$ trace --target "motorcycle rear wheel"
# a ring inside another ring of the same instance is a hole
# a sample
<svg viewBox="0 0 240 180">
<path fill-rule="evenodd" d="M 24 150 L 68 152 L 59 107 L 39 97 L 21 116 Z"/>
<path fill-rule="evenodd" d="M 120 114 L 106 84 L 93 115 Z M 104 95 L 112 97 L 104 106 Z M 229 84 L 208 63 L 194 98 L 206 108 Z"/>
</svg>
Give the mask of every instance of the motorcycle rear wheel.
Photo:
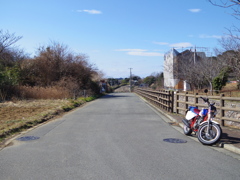
<svg viewBox="0 0 240 180">
<path fill-rule="evenodd" d="M 208 123 L 205 123 L 203 124 L 199 127 L 197 135 L 198 139 L 202 144 L 207 145 L 212 145 L 216 143 L 221 139 L 222 131 L 221 127 L 218 124 L 212 123 L 210 126 L 209 134 L 207 133 Z"/>
<path fill-rule="evenodd" d="M 184 123 L 183 128 L 183 130 L 184 134 L 188 136 L 191 135 L 192 131 L 192 129 L 187 127 Z"/>
</svg>

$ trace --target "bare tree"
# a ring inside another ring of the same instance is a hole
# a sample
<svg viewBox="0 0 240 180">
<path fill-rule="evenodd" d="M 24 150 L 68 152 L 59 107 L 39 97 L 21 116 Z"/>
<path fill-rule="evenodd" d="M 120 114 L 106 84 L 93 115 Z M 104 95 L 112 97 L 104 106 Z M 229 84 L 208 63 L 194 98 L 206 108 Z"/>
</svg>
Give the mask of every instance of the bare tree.
<svg viewBox="0 0 240 180">
<path fill-rule="evenodd" d="M 218 54 L 217 58 L 226 62 L 226 66 L 229 67 L 232 73 L 232 74 L 238 82 L 238 88 L 240 88 L 240 50 L 240 39 L 238 39 L 233 36 L 229 36 L 221 39 L 220 42 L 223 48 L 222 50 L 218 50 Z"/>
<path fill-rule="evenodd" d="M 224 59 L 220 59 L 213 57 L 206 57 L 201 60 L 201 63 L 198 64 L 198 71 L 200 75 L 203 79 L 204 80 L 208 83 L 210 87 L 210 91 L 213 91 L 213 86 L 212 84 L 214 79 L 222 70 L 225 66 L 225 64 L 226 64 Z"/>
<path fill-rule="evenodd" d="M 17 47 L 11 46 L 14 44 L 23 37 L 19 36 L 15 36 L 14 32 L 13 34 L 12 34 L 7 31 L 5 32 L 2 30 L 0 30 L 0 65 L 3 67 L 10 67 L 14 65 L 16 61 L 22 60 L 22 59 L 26 57 L 26 56 L 23 51 L 24 50 L 21 50 Z"/>
<path fill-rule="evenodd" d="M 187 82 L 191 87 L 191 89 L 200 88 L 204 81 L 203 74 L 200 73 L 199 62 L 200 62 L 202 58 L 195 53 L 197 52 L 193 52 L 190 50 L 185 50 L 177 56 L 177 60 L 176 63 L 178 68 L 177 71 L 177 76 L 179 79 L 187 81 Z"/>
<path fill-rule="evenodd" d="M 216 6 L 218 6 L 224 8 L 231 8 L 233 12 L 231 14 L 238 19 L 240 19 L 240 10 L 239 8 L 240 4 L 240 0 L 219 0 L 221 1 L 217 0 L 208 0 L 210 3 Z"/>
<path fill-rule="evenodd" d="M 77 95 L 76 92 L 80 92 L 80 90 L 86 89 L 90 89 L 94 86 L 93 79 L 94 75 L 96 78 L 97 71 L 94 65 L 90 64 L 86 55 L 82 54 L 76 54 L 70 50 L 67 46 L 56 42 L 52 42 L 49 46 L 44 46 L 40 47 L 37 56 L 30 61 L 26 60 L 21 63 L 23 81 L 23 85 L 44 86 L 42 87 L 56 86 L 65 87 L 69 89 L 71 93 Z"/>
<path fill-rule="evenodd" d="M 18 41 L 23 37 L 21 36 L 15 36 L 15 33 L 9 33 L 9 31 L 4 32 L 3 30 L 0 30 L 0 56 L 2 52 L 3 53 L 4 50 L 12 45 Z"/>
<path fill-rule="evenodd" d="M 206 86 L 210 87 L 211 92 L 213 90 L 213 86 L 212 83 L 214 78 L 220 73 L 222 69 L 226 64 L 224 60 L 222 59 L 218 59 L 214 57 L 206 57 L 204 52 L 194 52 L 190 50 L 186 50 L 178 55 L 177 58 L 177 68 L 178 66 L 177 75 L 178 79 L 185 80 L 191 87 L 191 89 L 200 89 Z"/>
<path fill-rule="evenodd" d="M 222 59 L 224 59 L 226 63 L 227 62 L 226 66 L 230 68 L 238 81 L 240 80 L 240 33 L 240 29 L 239 25 L 235 25 L 229 29 L 228 30 L 227 36 L 224 37 L 219 41 L 222 46 L 223 49 L 221 50 L 218 49 L 218 57 L 217 55 L 218 60 L 223 61 Z M 232 11 L 231 15 L 235 17 L 236 19 L 240 20 L 240 0 L 223 0 L 219 1 L 213 0 L 207 0 L 211 3 L 216 6 L 218 6 L 224 8 L 230 8 Z M 238 88 L 240 88 L 240 81 L 238 84 Z"/>
<path fill-rule="evenodd" d="M 104 79 L 105 74 L 103 74 L 105 73 L 100 70 L 97 70 L 96 73 L 93 74 L 92 80 L 98 82 L 100 82 L 100 80 Z"/>
</svg>

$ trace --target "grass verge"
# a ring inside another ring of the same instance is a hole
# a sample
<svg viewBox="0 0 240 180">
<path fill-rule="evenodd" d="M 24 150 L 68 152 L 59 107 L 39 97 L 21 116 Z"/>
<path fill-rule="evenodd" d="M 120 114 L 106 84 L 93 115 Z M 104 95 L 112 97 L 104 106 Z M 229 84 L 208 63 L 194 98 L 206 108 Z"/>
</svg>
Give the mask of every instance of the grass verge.
<svg viewBox="0 0 240 180">
<path fill-rule="evenodd" d="M 92 96 L 94 97 L 79 98 L 75 100 L 68 99 L 62 100 L 29 100 L 17 101 L 13 102 L 11 101 L 0 103 L 0 146 L 2 146 L 5 140 L 9 138 L 18 133 L 33 127 L 39 124 L 47 121 L 65 113 L 71 110 L 95 99 L 99 97 L 95 96 Z"/>
</svg>

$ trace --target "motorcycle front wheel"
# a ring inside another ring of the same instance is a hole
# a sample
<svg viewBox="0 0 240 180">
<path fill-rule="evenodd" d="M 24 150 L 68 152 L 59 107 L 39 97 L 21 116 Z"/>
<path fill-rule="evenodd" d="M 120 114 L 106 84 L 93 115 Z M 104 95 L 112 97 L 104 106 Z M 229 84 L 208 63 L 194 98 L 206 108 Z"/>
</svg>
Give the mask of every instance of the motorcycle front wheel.
<svg viewBox="0 0 240 180">
<path fill-rule="evenodd" d="M 208 131 L 208 123 L 205 123 L 203 124 L 199 127 L 197 137 L 198 135 L 198 139 L 202 144 L 207 145 L 212 145 L 216 143 L 221 139 L 222 131 L 221 127 L 217 124 L 214 123 L 210 124 L 209 130 L 209 134 Z"/>
<path fill-rule="evenodd" d="M 184 134 L 188 136 L 191 135 L 192 131 L 192 129 L 187 127 L 184 123 L 183 128 L 183 130 Z"/>
</svg>

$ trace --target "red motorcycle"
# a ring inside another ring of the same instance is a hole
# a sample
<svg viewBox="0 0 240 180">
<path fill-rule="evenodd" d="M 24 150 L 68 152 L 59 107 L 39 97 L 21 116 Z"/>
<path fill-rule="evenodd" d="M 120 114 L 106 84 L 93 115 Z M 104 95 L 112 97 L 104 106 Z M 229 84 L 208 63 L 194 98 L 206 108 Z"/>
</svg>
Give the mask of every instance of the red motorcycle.
<svg viewBox="0 0 240 180">
<path fill-rule="evenodd" d="M 220 140 L 222 134 L 222 130 L 218 122 L 213 121 L 213 119 L 216 115 L 217 111 L 216 110 L 215 103 L 210 103 L 208 98 L 199 97 L 204 100 L 204 102 L 208 104 L 208 108 L 200 110 L 196 107 L 190 106 L 187 111 L 186 114 L 185 119 L 181 120 L 184 124 L 183 129 L 185 135 L 191 135 L 192 132 L 196 132 L 198 139 L 202 144 L 207 145 L 212 145 L 216 143 Z"/>
</svg>

